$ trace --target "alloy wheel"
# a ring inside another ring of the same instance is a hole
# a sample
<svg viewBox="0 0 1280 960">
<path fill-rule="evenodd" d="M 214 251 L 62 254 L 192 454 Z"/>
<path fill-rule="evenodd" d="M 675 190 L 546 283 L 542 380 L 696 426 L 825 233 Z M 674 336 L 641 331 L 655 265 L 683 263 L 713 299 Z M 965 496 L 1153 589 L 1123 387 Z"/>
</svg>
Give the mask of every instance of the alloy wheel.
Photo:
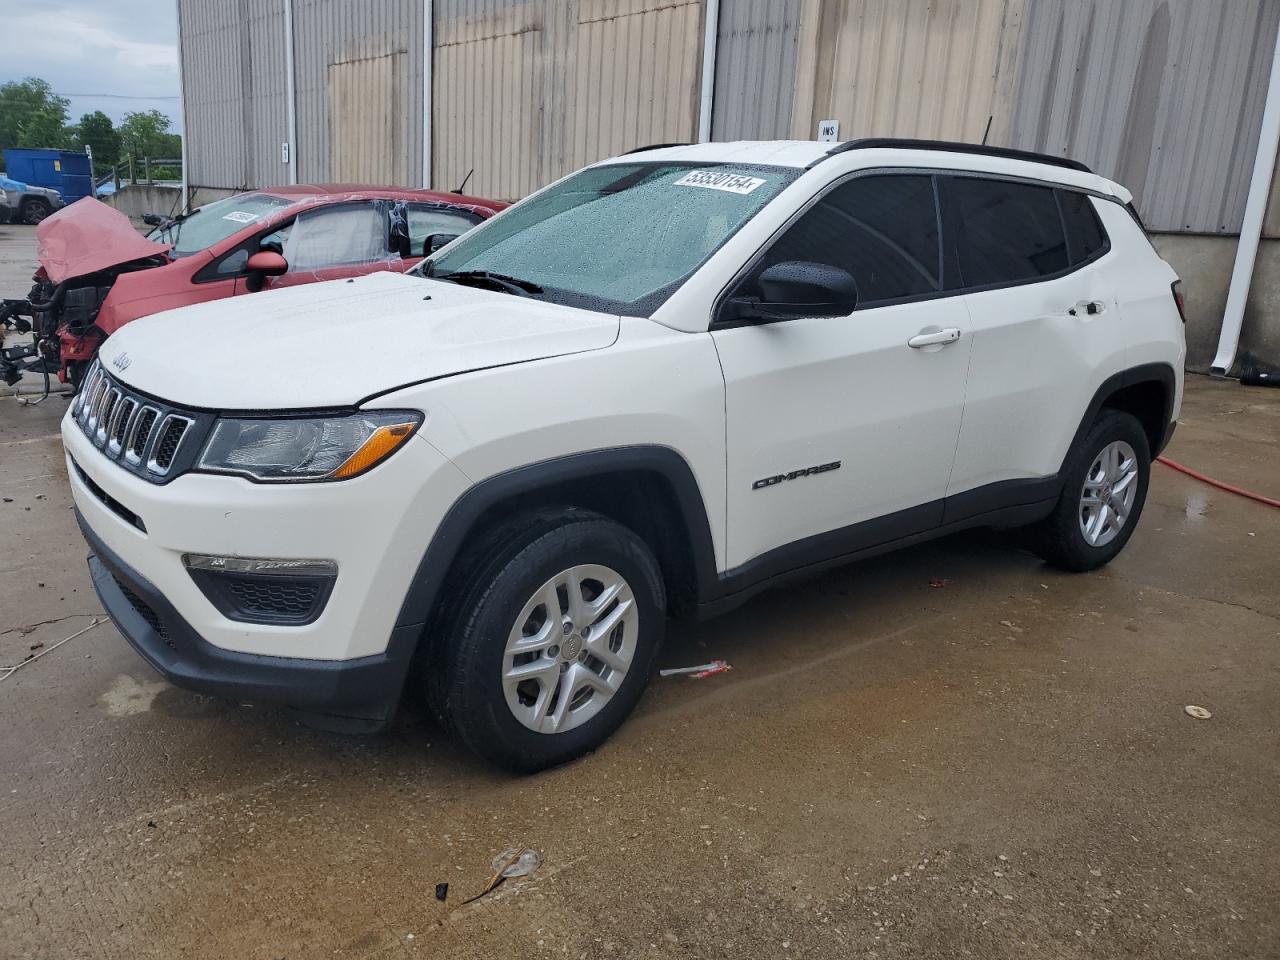
<svg viewBox="0 0 1280 960">
<path fill-rule="evenodd" d="M 528 729 L 547 734 L 563 733 L 589 721 L 603 709 L 620 688 L 634 659 L 639 632 L 639 614 L 632 588 L 620 574 L 605 565 L 588 564 L 571 567 L 550 578 L 527 600 L 510 631 L 502 662 L 502 683 L 507 703 L 514 717 Z"/>
<path fill-rule="evenodd" d="M 1081 532 L 1086 542 L 1093 547 L 1103 547 L 1112 541 L 1123 529 L 1131 512 L 1138 488 L 1139 465 L 1137 456 L 1132 446 L 1123 440 L 1117 440 L 1105 445 L 1095 458 L 1086 474 L 1079 503 L 1079 523 Z"/>
</svg>

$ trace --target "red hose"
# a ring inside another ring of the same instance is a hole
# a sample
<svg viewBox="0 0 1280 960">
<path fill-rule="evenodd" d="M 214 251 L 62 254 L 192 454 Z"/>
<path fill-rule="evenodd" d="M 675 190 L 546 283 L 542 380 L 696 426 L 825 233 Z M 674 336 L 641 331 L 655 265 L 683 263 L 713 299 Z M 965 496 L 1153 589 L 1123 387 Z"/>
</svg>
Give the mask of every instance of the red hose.
<svg viewBox="0 0 1280 960">
<path fill-rule="evenodd" d="M 1212 478 L 1186 466 L 1163 456 L 1158 456 L 1157 461 L 1209 485 L 1228 492 L 1242 496 L 1260 503 L 1274 507 L 1280 508 L 1280 501 Z"/>
</svg>

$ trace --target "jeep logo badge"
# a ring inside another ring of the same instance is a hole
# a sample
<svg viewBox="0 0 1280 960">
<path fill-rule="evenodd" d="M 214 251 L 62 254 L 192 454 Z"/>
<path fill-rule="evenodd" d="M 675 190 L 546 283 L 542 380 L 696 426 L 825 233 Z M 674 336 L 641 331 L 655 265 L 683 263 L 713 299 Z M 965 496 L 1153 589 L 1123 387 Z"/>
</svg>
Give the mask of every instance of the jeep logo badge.
<svg viewBox="0 0 1280 960">
<path fill-rule="evenodd" d="M 121 353 L 112 359 L 111 364 L 121 371 L 123 371 L 130 365 L 131 361 L 127 353 Z"/>
</svg>

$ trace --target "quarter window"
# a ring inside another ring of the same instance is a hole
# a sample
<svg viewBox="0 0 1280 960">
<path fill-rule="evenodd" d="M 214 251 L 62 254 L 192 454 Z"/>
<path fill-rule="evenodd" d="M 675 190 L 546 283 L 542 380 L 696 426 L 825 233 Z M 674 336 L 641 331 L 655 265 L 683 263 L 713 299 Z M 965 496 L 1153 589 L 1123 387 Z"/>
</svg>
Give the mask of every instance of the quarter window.
<svg viewBox="0 0 1280 960">
<path fill-rule="evenodd" d="M 1075 265 L 1090 261 L 1107 247 L 1107 239 L 1092 202 L 1088 195 L 1072 191 L 1058 190 L 1071 264 Z"/>
<path fill-rule="evenodd" d="M 809 209 L 772 245 L 741 288 L 740 295 L 759 296 L 757 277 L 770 266 L 787 261 L 805 261 L 838 267 L 849 272 L 857 281 L 859 306 L 935 293 L 941 288 L 937 214 L 932 177 L 915 175 L 859 176 L 831 190 Z"/>
<path fill-rule="evenodd" d="M 427 255 L 424 245 L 428 237 L 435 235 L 462 235 L 482 220 L 478 215 L 465 211 L 445 207 L 409 206 L 407 227 L 411 257 Z"/>
<path fill-rule="evenodd" d="M 1069 263 L 1063 224 L 1052 188 L 990 179 L 957 177 L 946 180 L 950 216 L 956 224 L 960 270 L 965 287 L 980 287 L 1034 280 L 1065 271 Z"/>
</svg>

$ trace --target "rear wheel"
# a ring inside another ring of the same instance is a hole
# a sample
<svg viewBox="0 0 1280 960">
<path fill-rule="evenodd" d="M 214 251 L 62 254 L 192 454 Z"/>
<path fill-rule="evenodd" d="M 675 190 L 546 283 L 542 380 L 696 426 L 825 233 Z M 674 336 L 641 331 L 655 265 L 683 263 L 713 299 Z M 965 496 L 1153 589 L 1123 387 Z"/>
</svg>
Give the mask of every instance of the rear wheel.
<svg viewBox="0 0 1280 960">
<path fill-rule="evenodd" d="M 1146 434 L 1136 417 L 1122 411 L 1104 408 L 1082 441 L 1069 453 L 1062 492 L 1052 514 L 1030 529 L 1032 548 L 1049 563 L 1070 571 L 1088 571 L 1105 565 L 1123 549 L 1138 523 L 1145 501 L 1149 480 L 1151 458 Z"/>
<path fill-rule="evenodd" d="M 516 772 L 532 772 L 576 758 L 605 741 L 636 705 L 651 672 L 664 631 L 665 599 L 658 565 L 648 547 L 630 530 L 601 516 L 580 509 L 549 510 L 508 527 L 519 532 L 490 553 L 468 578 L 471 584 L 429 677 L 428 689 L 433 705 L 465 743 L 493 763 Z"/>
<path fill-rule="evenodd" d="M 52 208 L 48 201 L 38 198 L 28 198 L 22 202 L 20 217 L 23 222 L 30 225 L 38 225 L 52 213 Z"/>
</svg>

